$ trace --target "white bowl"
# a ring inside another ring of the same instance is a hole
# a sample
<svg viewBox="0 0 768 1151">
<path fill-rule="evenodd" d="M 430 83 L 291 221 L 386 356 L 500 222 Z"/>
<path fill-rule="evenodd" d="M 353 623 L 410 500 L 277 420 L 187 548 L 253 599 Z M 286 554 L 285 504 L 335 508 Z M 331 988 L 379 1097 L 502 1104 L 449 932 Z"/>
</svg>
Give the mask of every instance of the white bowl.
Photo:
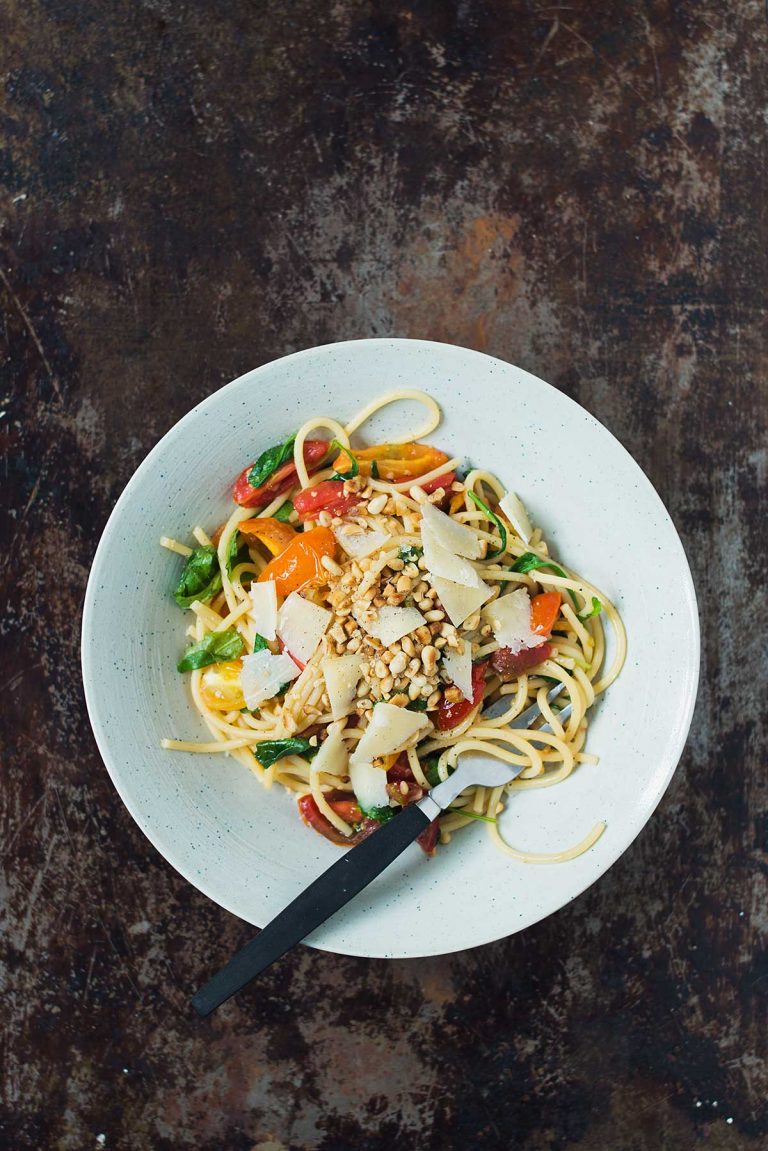
<svg viewBox="0 0 768 1151">
<path fill-rule="evenodd" d="M 185 617 L 169 593 L 179 573 L 180 559 L 157 545 L 163 533 L 185 540 L 196 522 L 213 529 L 231 512 L 230 484 L 243 466 L 315 413 L 329 414 L 343 421 L 370 399 L 396 386 L 424 388 L 443 405 L 444 423 L 431 441 L 492 471 L 521 496 L 557 556 L 602 588 L 621 610 L 628 633 L 629 654 L 623 673 L 592 714 L 587 749 L 600 757 L 599 766 L 582 766 L 563 784 L 514 796 L 503 819 L 503 832 L 516 846 L 552 851 L 576 843 L 601 819 L 608 826 L 588 853 L 566 864 L 521 864 L 498 853 L 481 825 L 463 830 L 430 860 L 415 845 L 351 905 L 307 940 L 322 949 L 364 956 L 407 957 L 449 952 L 482 944 L 525 928 L 564 906 L 606 871 L 638 834 L 661 799 L 681 755 L 693 712 L 699 665 L 699 633 L 695 594 L 684 551 L 667 511 L 645 475 L 617 440 L 578 404 L 521 369 L 464 348 L 422 341 L 373 339 L 322 346 L 288 356 L 243 375 L 202 402 L 168 432 L 140 466 L 114 508 L 96 554 L 86 593 L 83 626 L 83 674 L 90 717 L 100 750 L 118 792 L 143 831 L 171 864 L 211 899 L 253 924 L 261 927 L 337 857 L 339 850 L 301 824 L 294 800 L 281 790 L 266 791 L 245 768 L 227 757 L 164 752 L 159 747 L 161 737 L 210 739 L 190 701 L 186 679 L 175 668 L 184 640 Z M 415 413 L 405 404 L 377 419 L 376 433 L 407 428 Z"/>
</svg>

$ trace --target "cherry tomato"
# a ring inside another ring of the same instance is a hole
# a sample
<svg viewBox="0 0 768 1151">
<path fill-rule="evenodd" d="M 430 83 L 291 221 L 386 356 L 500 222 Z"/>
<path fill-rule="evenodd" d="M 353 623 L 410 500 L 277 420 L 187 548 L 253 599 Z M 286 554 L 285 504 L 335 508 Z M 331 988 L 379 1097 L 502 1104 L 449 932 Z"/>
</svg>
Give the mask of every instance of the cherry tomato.
<svg viewBox="0 0 768 1151">
<path fill-rule="evenodd" d="M 343 516 L 349 513 L 359 506 L 361 500 L 353 494 L 345 495 L 343 491 L 345 481 L 337 480 L 325 480 L 311 488 L 306 489 L 296 495 L 293 502 L 295 510 L 302 521 L 316 518 L 320 511 L 326 511 L 332 516 Z"/>
<path fill-rule="evenodd" d="M 484 692 L 487 663 L 483 661 L 472 665 L 472 684 L 473 698 L 471 702 L 463 698 L 455 703 L 449 703 L 443 698 L 438 709 L 436 723 L 438 730 L 449 730 L 459 725 L 482 700 Z"/>
<path fill-rule="evenodd" d="M 442 486 L 447 491 L 456 479 L 456 475 L 455 471 L 450 471 L 429 481 L 420 485 L 425 492 L 430 494 L 438 490 Z M 458 494 L 461 498 L 461 493 L 453 493 Z M 418 482 L 416 479 L 414 482 Z"/>
<path fill-rule="evenodd" d="M 490 662 L 493 669 L 505 680 L 511 680 L 548 659 L 553 651 L 549 643 L 542 643 L 536 647 L 522 650 L 514 654 L 510 648 L 500 648 L 491 655 Z"/>
<path fill-rule="evenodd" d="M 548 636 L 551 632 L 560 610 L 561 602 L 561 595 L 557 592 L 547 592 L 533 597 L 531 601 L 531 630 L 536 633 Z"/>
<path fill-rule="evenodd" d="M 391 482 L 403 482 L 409 478 L 415 479 L 433 470 L 449 459 L 447 454 L 426 444 L 412 442 L 404 444 L 383 444 L 364 449 L 355 450 L 351 453 L 358 464 L 360 474 L 370 476 L 374 461 L 379 478 Z M 349 471 L 349 453 L 345 450 L 337 459 L 335 465 L 337 471 L 344 472 Z"/>
<path fill-rule="evenodd" d="M 421 799 L 424 794 L 423 788 L 417 783 L 409 764 L 407 754 L 403 752 L 387 771 L 387 790 L 402 806 L 406 806 Z M 434 854 L 437 844 L 439 833 L 439 823 L 436 819 L 417 837 L 417 841 L 427 855 Z M 404 782 L 407 786 L 407 792 L 403 792 L 401 786 Z"/>
<path fill-rule="evenodd" d="M 238 710 L 246 706 L 240 685 L 242 660 L 234 660 L 211 665 L 204 669 L 201 678 L 201 694 L 208 707 L 222 711 Z"/>
<path fill-rule="evenodd" d="M 248 476 L 253 465 L 251 464 L 242 471 L 235 482 L 233 492 L 234 501 L 244 507 L 255 508 L 264 507 L 279 495 L 287 491 L 297 483 L 297 472 L 293 462 L 287 462 L 277 469 L 261 486 L 255 488 L 248 482 Z M 317 466 L 327 454 L 329 444 L 323 440 L 306 440 L 303 447 L 304 462 L 308 469 Z"/>
<path fill-rule="evenodd" d="M 296 538 L 296 531 L 287 524 L 272 517 L 258 517 L 242 522 L 238 527 L 239 532 L 247 541 L 256 540 L 264 544 L 272 556 L 279 556 Z"/>
<path fill-rule="evenodd" d="M 417 841 L 426 854 L 430 856 L 434 855 L 437 846 L 439 835 L 439 822 L 436 818 L 429 825 L 417 838 Z"/>
<path fill-rule="evenodd" d="M 320 562 L 323 556 L 334 557 L 336 550 L 336 540 L 330 529 L 321 526 L 304 533 L 296 533 L 293 541 L 281 554 L 270 561 L 260 575 L 257 582 L 274 581 L 279 595 L 286 596 L 311 584 L 320 584 L 328 581 L 328 573 Z"/>
<path fill-rule="evenodd" d="M 359 825 L 358 829 L 350 836 L 343 835 L 320 811 L 312 795 L 307 793 L 299 798 L 298 805 L 301 816 L 306 825 L 339 846 L 350 847 L 364 839 L 380 826 L 377 820 L 364 819 L 362 812 L 357 803 L 349 794 L 341 791 L 334 791 L 326 794 L 325 799 L 334 812 L 351 825 Z"/>
</svg>

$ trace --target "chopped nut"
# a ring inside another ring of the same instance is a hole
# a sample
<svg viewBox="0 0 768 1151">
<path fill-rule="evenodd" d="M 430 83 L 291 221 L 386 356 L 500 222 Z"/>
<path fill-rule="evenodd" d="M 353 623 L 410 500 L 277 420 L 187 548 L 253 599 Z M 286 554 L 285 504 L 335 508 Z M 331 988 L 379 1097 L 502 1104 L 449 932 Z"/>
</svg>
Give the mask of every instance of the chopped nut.
<svg viewBox="0 0 768 1151">
<path fill-rule="evenodd" d="M 435 671 L 437 662 L 438 654 L 437 650 L 431 643 L 423 648 L 421 655 L 421 661 L 426 672 L 429 676 Z"/>
<path fill-rule="evenodd" d="M 415 634 L 421 642 L 423 644 L 429 644 L 431 641 L 431 634 L 429 628 L 425 625 L 421 625 L 415 632 Z"/>
<path fill-rule="evenodd" d="M 398 579 L 396 585 L 396 591 L 402 594 L 406 594 L 412 590 L 412 578 L 405 574 L 402 574 Z"/>
<path fill-rule="evenodd" d="M 358 685 L 356 692 L 357 697 L 361 698 L 367 695 L 369 691 L 369 686 L 367 682 L 363 679 Z"/>
<path fill-rule="evenodd" d="M 374 668 L 375 674 L 379 679 L 383 679 L 388 676 L 388 670 L 386 665 L 382 659 L 377 660 Z"/>
<path fill-rule="evenodd" d="M 452 685 L 445 689 L 444 696 L 445 702 L 451 704 L 459 702 L 463 697 L 460 689 Z"/>
<path fill-rule="evenodd" d="M 374 607 L 381 607 L 386 606 L 387 602 L 384 596 L 380 595 L 376 595 L 373 600 Z"/>
<path fill-rule="evenodd" d="M 406 668 L 408 663 L 408 659 L 404 651 L 399 651 L 391 660 L 389 667 L 391 673 L 396 676 L 401 674 Z"/>
<path fill-rule="evenodd" d="M 338 643 L 344 643 L 347 637 L 341 621 L 337 621 L 329 631 L 330 636 Z"/>
<path fill-rule="evenodd" d="M 403 560 L 398 557 L 394 557 L 388 561 L 388 565 L 390 569 L 396 572 L 398 571 L 402 571 L 405 565 Z"/>
<path fill-rule="evenodd" d="M 330 556 L 324 555 L 321 558 L 321 563 L 325 570 L 335 575 L 341 575 L 343 570 L 340 565 L 335 562 Z"/>
<path fill-rule="evenodd" d="M 465 620 L 463 626 L 466 631 L 474 631 L 479 626 L 480 620 L 480 611 L 474 613 Z"/>
<path fill-rule="evenodd" d="M 391 697 L 389 702 L 396 706 L 400 706 L 402 707 L 406 706 L 409 701 L 408 693 L 401 692 Z"/>
<path fill-rule="evenodd" d="M 387 649 L 381 654 L 381 659 L 385 664 L 389 665 L 393 657 L 393 653 Z"/>
<path fill-rule="evenodd" d="M 427 710 L 434 710 L 439 706 L 441 699 L 441 693 L 439 689 L 433 692 L 429 697 L 427 705 Z"/>
<path fill-rule="evenodd" d="M 393 676 L 389 675 L 381 681 L 381 690 L 384 695 L 388 695 L 392 690 L 394 686 L 394 681 Z"/>
<path fill-rule="evenodd" d="M 458 481 L 454 481 L 451 485 L 451 491 L 456 492 L 465 492 L 465 486 L 462 482 Z"/>
<path fill-rule="evenodd" d="M 349 641 L 347 645 L 347 652 L 352 653 L 357 652 L 360 648 L 362 644 L 362 637 L 358 635 L 354 635 Z"/>
<path fill-rule="evenodd" d="M 433 640 L 434 646 L 439 649 L 444 648 L 447 644 L 446 638 L 442 636 L 439 636 Z"/>
<path fill-rule="evenodd" d="M 432 601 L 425 597 L 418 600 L 418 605 L 419 609 L 425 612 L 429 612 L 431 608 L 431 603 Z"/>
</svg>

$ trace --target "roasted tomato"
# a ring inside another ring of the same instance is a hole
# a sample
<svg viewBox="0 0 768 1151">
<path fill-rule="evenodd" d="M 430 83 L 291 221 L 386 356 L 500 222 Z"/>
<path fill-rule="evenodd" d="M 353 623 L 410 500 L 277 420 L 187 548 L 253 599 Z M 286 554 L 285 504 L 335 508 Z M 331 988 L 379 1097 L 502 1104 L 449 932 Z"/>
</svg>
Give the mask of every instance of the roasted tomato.
<svg viewBox="0 0 768 1151">
<path fill-rule="evenodd" d="M 482 700 L 484 692 L 487 664 L 485 661 L 472 665 L 472 682 L 473 698 L 472 702 L 463 698 L 455 703 L 449 703 L 443 698 L 438 709 L 436 723 L 438 730 L 449 730 L 459 725 Z"/>
<path fill-rule="evenodd" d="M 256 540 L 264 544 L 272 556 L 279 556 L 296 539 L 296 531 L 287 524 L 272 517 L 256 517 L 256 518 L 242 522 L 238 528 L 240 534 L 249 542 Z"/>
<path fill-rule="evenodd" d="M 559 613 L 562 600 L 559 592 L 546 592 L 533 597 L 531 601 L 531 631 L 544 636 L 549 636 Z"/>
<path fill-rule="evenodd" d="M 491 655 L 490 662 L 493 669 L 504 680 L 511 680 L 541 663 L 550 657 L 552 651 L 551 644 L 544 643 L 534 648 L 524 649 L 514 654 L 509 647 L 499 649 Z"/>
<path fill-rule="evenodd" d="M 411 442 L 404 444 L 380 444 L 370 448 L 341 452 L 334 465 L 337 471 L 348 472 L 350 465 L 350 453 L 357 462 L 360 474 L 370 476 L 375 462 L 375 474 L 382 480 L 398 483 L 412 479 L 415 483 L 417 478 L 434 470 L 449 459 L 447 454 L 426 444 Z"/>
<path fill-rule="evenodd" d="M 342 517 L 354 511 L 359 505 L 361 501 L 357 496 L 350 494 L 344 495 L 344 480 L 325 480 L 314 486 L 304 490 L 297 494 L 294 499 L 294 508 L 302 521 L 315 519 L 321 511 L 326 511 L 332 516 Z"/>
<path fill-rule="evenodd" d="M 286 596 L 311 584 L 327 583 L 328 573 L 321 563 L 323 556 L 334 557 L 336 550 L 336 540 L 330 529 L 320 526 L 307 532 L 297 533 L 290 545 L 270 562 L 261 573 L 257 582 L 274 581 L 279 595 Z"/>
<path fill-rule="evenodd" d="M 351 836 L 345 836 L 321 813 L 312 795 L 307 793 L 299 798 L 298 805 L 304 823 L 332 842 L 340 846 L 351 847 L 378 829 L 380 825 L 377 820 L 364 819 L 362 812 L 354 798 L 344 791 L 331 791 L 324 797 L 333 811 L 341 817 L 344 821 L 357 828 Z"/>
<path fill-rule="evenodd" d="M 417 782 L 410 767 L 406 753 L 402 753 L 395 762 L 387 771 L 387 792 L 403 806 L 416 802 L 423 797 L 424 793 L 423 789 Z M 417 842 L 428 855 L 434 854 L 437 844 L 439 833 L 439 823 L 436 818 L 417 838 Z M 405 792 L 402 785 L 406 787 Z"/>
<path fill-rule="evenodd" d="M 253 487 L 247 478 L 254 464 L 245 468 L 234 483 L 233 494 L 234 501 L 244 507 L 255 508 L 264 507 L 279 495 L 286 492 L 297 483 L 297 473 L 293 461 L 288 461 L 280 467 L 259 487 Z M 306 440 L 303 447 L 304 462 L 308 469 L 317 467 L 327 454 L 329 445 L 325 440 Z"/>
</svg>

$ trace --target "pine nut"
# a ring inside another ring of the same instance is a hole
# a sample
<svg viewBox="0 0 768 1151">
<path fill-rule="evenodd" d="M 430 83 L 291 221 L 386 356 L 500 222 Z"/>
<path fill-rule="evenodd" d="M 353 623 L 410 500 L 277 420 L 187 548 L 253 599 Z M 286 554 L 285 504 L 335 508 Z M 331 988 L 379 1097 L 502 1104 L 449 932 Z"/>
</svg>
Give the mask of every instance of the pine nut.
<svg viewBox="0 0 768 1151">
<path fill-rule="evenodd" d="M 427 703 L 427 710 L 434 710 L 439 706 L 441 698 L 441 693 L 439 689 L 433 692 L 430 696 Z"/>
<path fill-rule="evenodd" d="M 388 671 L 387 667 L 382 659 L 377 660 L 374 668 L 375 674 L 378 679 L 383 679 L 387 677 Z"/>
<path fill-rule="evenodd" d="M 427 500 L 427 495 L 423 489 L 416 484 L 409 489 L 409 495 L 416 503 L 421 504 Z"/>
<path fill-rule="evenodd" d="M 370 515 L 377 515 L 382 512 L 387 502 L 388 497 L 386 493 L 381 493 L 369 502 L 367 510 Z"/>
<path fill-rule="evenodd" d="M 438 654 L 437 650 L 433 645 L 429 644 L 423 648 L 421 655 L 422 664 L 427 674 L 431 675 L 434 671 L 436 667 Z"/>
<path fill-rule="evenodd" d="M 391 674 L 381 681 L 381 690 L 383 695 L 389 695 L 394 686 L 394 680 Z"/>
<path fill-rule="evenodd" d="M 331 523 L 331 515 L 326 511 L 324 510 L 319 513 L 318 517 L 318 521 L 320 525 L 325 527 L 329 527 Z"/>
<path fill-rule="evenodd" d="M 415 648 L 412 640 L 406 634 L 401 641 L 401 646 L 403 650 L 407 655 L 412 657 L 415 653 Z"/>
<path fill-rule="evenodd" d="M 407 575 L 403 574 L 397 579 L 396 588 L 397 592 L 401 594 L 405 594 L 411 591 L 412 587 L 412 579 Z"/>
<path fill-rule="evenodd" d="M 400 675 L 406 669 L 408 662 L 407 656 L 401 651 L 392 658 L 389 667 L 390 673 L 396 676 Z"/>
<path fill-rule="evenodd" d="M 330 556 L 324 555 L 321 558 L 321 563 L 325 570 L 334 575 L 342 575 L 342 567 L 334 561 Z"/>
</svg>

